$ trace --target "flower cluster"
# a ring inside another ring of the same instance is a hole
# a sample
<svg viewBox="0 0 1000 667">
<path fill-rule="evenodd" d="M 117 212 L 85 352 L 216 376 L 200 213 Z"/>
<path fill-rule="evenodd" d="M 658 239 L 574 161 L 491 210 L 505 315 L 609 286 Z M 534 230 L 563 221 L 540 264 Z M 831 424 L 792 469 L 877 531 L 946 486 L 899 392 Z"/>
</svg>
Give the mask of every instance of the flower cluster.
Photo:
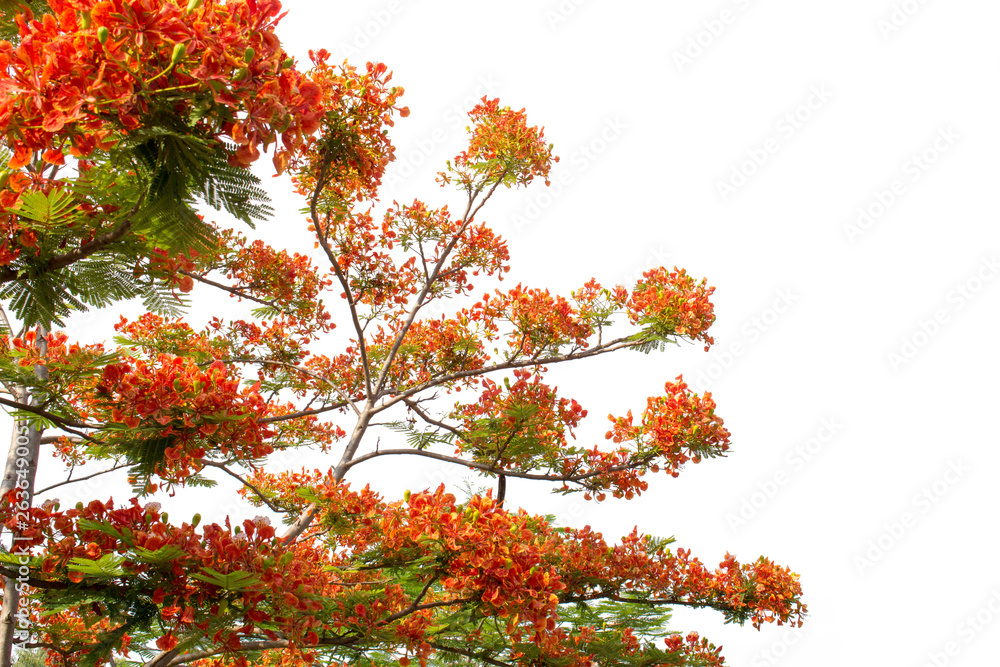
<svg viewBox="0 0 1000 667">
<path fill-rule="evenodd" d="M 300 193 L 309 197 L 316 193 L 322 195 L 319 200 L 341 210 L 351 202 L 375 198 L 386 167 L 394 157 L 394 148 L 387 135 L 386 128 L 393 125 L 393 111 L 404 117 L 409 115 L 409 108 L 396 106 L 397 101 L 404 91 L 402 87 L 388 85 L 392 75 L 383 63 L 368 63 L 363 73 L 347 63 L 337 66 L 329 64 L 329 52 L 322 49 L 309 54 L 314 66 L 310 73 L 310 80 L 320 90 L 315 105 L 319 111 L 316 121 L 322 131 L 319 136 L 307 139 L 300 154 L 292 155 L 288 164 L 294 173 L 293 181 Z"/>
<path fill-rule="evenodd" d="M 50 0 L 51 13 L 36 20 L 29 10 L 16 18 L 20 33 L 19 44 L 0 43 L 0 132 L 14 152 L 10 168 L 23 167 L 37 150 L 47 162 L 62 165 L 66 151 L 80 157 L 111 147 L 118 138 L 154 122 L 164 112 L 184 119 L 193 118 L 206 135 L 225 137 L 237 145 L 231 161 L 246 166 L 259 156 L 259 147 L 280 140 L 275 161 L 281 164 L 317 129 L 324 111 L 322 87 L 297 71 L 273 31 L 280 14 L 279 0 L 239 0 L 182 4 L 147 0 Z"/>
<path fill-rule="evenodd" d="M 528 126 L 524 109 L 515 112 L 509 107 L 501 107 L 498 99 L 489 100 L 484 96 L 481 102 L 468 113 L 473 125 L 468 149 L 455 157 L 453 174 L 442 173 L 438 176 L 443 186 L 453 179 L 462 188 L 470 192 L 478 192 L 487 187 L 503 184 L 507 187 L 528 185 L 535 177 L 542 177 L 548 186 L 548 176 L 553 163 L 559 160 L 552 154 L 552 145 L 545 143 L 544 128 Z"/>
<path fill-rule="evenodd" d="M 703 341 L 706 351 L 715 340 L 706 332 L 715 320 L 714 308 L 709 299 L 715 287 L 707 287 L 704 279 L 699 282 L 687 274 L 683 269 L 670 271 L 660 267 L 645 272 L 630 296 L 622 286 L 616 290 L 620 298 L 627 299 L 626 307 L 630 321 L 647 327 L 660 336 L 677 335 Z"/>
<path fill-rule="evenodd" d="M 39 618 L 42 631 L 50 639 L 84 646 L 74 652 L 74 659 L 83 658 L 104 634 L 117 633 L 127 655 L 129 641 L 128 624 L 116 628 L 109 617 L 112 607 L 100 602 L 103 592 L 116 596 L 116 586 L 108 581 L 108 567 L 118 580 L 128 580 L 130 598 L 153 604 L 162 630 L 155 644 L 161 651 L 175 647 L 180 634 L 199 629 L 207 634 L 213 618 L 228 617 L 235 621 L 235 630 L 224 627 L 210 639 L 218 645 L 238 647 L 242 638 L 251 637 L 261 624 L 263 634 L 276 639 L 274 628 L 307 644 L 317 642 L 315 614 L 325 607 L 320 601 L 332 590 L 324 567 L 330 564 L 326 556 L 307 545 L 284 546 L 266 517 L 244 520 L 241 526 L 210 524 L 197 531 L 200 516 L 196 515 L 191 523 L 171 524 L 157 502 L 140 505 L 134 497 L 126 507 L 96 500 L 64 511 L 52 503 L 30 510 L 26 527 L 20 532 L 26 544 L 42 549 L 33 566 L 34 577 L 58 589 L 68 582 L 81 585 L 93 592 L 92 600 L 61 614 Z M 88 616 L 102 620 L 97 626 L 80 626 L 79 620 Z M 3 517 L 9 527 L 16 521 L 8 515 Z"/>
<path fill-rule="evenodd" d="M 636 425 L 631 410 L 623 417 L 608 416 L 613 425 L 605 438 L 616 443 L 631 441 L 635 443 L 640 454 L 653 453 L 665 460 L 664 466 L 669 475 L 678 476 L 680 467 L 689 460 L 696 464 L 706 457 L 720 456 L 729 449 L 729 432 L 723 425 L 723 420 L 715 414 L 716 405 L 709 392 L 699 395 L 689 390 L 679 375 L 676 382 L 667 382 L 664 387 L 665 395 L 649 398 L 640 424 Z"/>
<path fill-rule="evenodd" d="M 476 460 L 505 469 L 528 470 L 541 465 L 551 466 L 562 459 L 569 438 L 574 437 L 573 431 L 588 414 L 575 399 L 558 396 L 557 389 L 542 382 L 541 374 L 521 369 L 513 371 L 513 382 L 506 380 L 502 386 L 487 378 L 482 380 L 482 388 L 476 403 L 456 404 L 451 416 L 461 423 L 464 435 L 456 444 L 456 454 L 471 453 Z"/>
<path fill-rule="evenodd" d="M 268 413 L 268 405 L 258 392 L 259 385 L 240 388 L 240 381 L 225 364 L 216 360 L 205 369 L 187 359 L 167 354 L 161 354 L 149 361 L 139 359 L 106 365 L 96 391 L 97 399 L 91 407 L 92 415 L 105 423 L 122 425 L 121 440 L 128 440 L 130 432 L 141 428 L 146 436 L 157 435 L 165 445 L 162 461 L 156 463 L 155 472 L 168 481 L 180 482 L 193 470 L 199 469 L 207 447 L 222 453 L 252 460 L 270 454 L 274 450 L 266 440 L 273 432 L 259 421 Z"/>
</svg>

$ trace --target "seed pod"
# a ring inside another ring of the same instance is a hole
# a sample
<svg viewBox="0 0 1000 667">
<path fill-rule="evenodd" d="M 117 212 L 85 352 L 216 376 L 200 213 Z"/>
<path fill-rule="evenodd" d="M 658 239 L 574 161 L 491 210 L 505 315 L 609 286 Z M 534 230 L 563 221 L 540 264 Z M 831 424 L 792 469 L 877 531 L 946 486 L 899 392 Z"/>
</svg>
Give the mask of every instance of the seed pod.
<svg viewBox="0 0 1000 667">
<path fill-rule="evenodd" d="M 170 65 L 174 66 L 183 59 L 186 54 L 186 44 L 182 42 L 175 45 L 171 56 Z"/>
<path fill-rule="evenodd" d="M 97 31 L 97 35 L 99 42 L 103 45 L 107 42 L 109 35 L 109 29 L 105 26 L 100 26 Z"/>
</svg>

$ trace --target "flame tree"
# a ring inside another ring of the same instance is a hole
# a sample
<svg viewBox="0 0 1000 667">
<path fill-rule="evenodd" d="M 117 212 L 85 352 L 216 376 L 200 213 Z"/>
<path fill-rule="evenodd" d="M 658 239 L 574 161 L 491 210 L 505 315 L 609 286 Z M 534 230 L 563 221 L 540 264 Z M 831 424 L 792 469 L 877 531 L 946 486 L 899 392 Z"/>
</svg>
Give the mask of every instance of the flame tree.
<svg viewBox="0 0 1000 667">
<path fill-rule="evenodd" d="M 802 624 L 799 576 L 763 557 L 742 563 L 728 553 L 716 567 L 637 529 L 612 543 L 589 528 L 557 527 L 504 499 L 507 478 L 531 479 L 596 502 L 632 498 L 647 489 L 646 473 L 677 476 L 684 465 L 725 454 L 730 439 L 710 394 L 698 395 L 677 377 L 635 414 L 610 415 L 604 443 L 578 445 L 574 436 L 588 410 L 546 381 L 550 367 L 629 350 L 648 352 L 684 340 L 711 346 L 712 288 L 681 270 L 654 269 L 631 287 L 586 282 L 566 296 L 532 286 L 497 287 L 510 268 L 507 245 L 480 215 L 495 191 L 545 180 L 558 157 L 526 114 L 485 98 L 470 113 L 469 144 L 438 177 L 462 197 L 460 211 L 419 201 L 378 207 L 381 178 L 394 153 L 387 129 L 408 113 L 385 65 L 334 65 L 321 49 L 303 66 L 285 52 L 275 32 L 281 10 L 278 0 L 193 0 L 185 6 L 151 0 L 53 0 L 16 5 L 2 2 L 4 42 L 0 42 L 0 136 L 2 140 L 0 282 L 3 321 L 0 402 L 16 421 L 0 495 L 9 548 L 0 555 L 4 589 L 0 631 L 0 667 L 10 665 L 13 645 L 44 650 L 49 665 L 305 665 L 309 664 L 720 665 L 720 650 L 698 635 L 666 628 L 674 606 L 712 607 L 731 622 Z M 223 210 L 241 224 L 267 223 L 275 215 L 250 165 L 269 152 L 276 173 L 291 173 L 320 262 L 207 221 L 199 211 Z M 383 457 L 421 457 L 473 470 L 497 483 L 496 490 L 460 501 L 442 486 L 388 498 L 348 483 L 353 468 L 377 468 Z M 76 466 L 95 461 L 102 472 L 127 469 L 134 496 L 123 502 L 99 497 L 71 508 L 34 494 L 40 452 L 75 481 Z M 220 525 L 169 516 L 159 502 L 190 487 L 212 485 L 220 476 L 239 480 L 242 495 L 271 517 L 229 517 Z M 136 298 L 149 312 L 116 325 L 115 345 L 70 339 L 60 328 L 73 312 L 117 307 Z M 213 289 L 254 305 L 244 319 L 215 318 L 197 329 L 182 318 L 190 299 Z M 329 470 L 274 471 L 266 465 L 276 453 L 314 447 L 340 461 Z M 372 435 L 389 426 L 406 447 L 374 448 Z"/>
</svg>

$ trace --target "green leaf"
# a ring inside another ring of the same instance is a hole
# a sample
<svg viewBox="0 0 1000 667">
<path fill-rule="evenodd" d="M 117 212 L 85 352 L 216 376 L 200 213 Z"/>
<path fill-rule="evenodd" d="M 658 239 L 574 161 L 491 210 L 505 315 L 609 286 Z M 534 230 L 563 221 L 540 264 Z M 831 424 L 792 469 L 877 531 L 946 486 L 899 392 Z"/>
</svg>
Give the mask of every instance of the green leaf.
<svg viewBox="0 0 1000 667">
<path fill-rule="evenodd" d="M 96 530 L 104 533 L 120 541 L 124 540 L 123 534 L 113 527 L 99 522 L 87 519 L 78 519 L 77 524 L 79 529 L 86 530 Z"/>
<path fill-rule="evenodd" d="M 50 232 L 54 227 L 64 227 L 77 220 L 83 218 L 78 209 L 77 197 L 69 190 L 65 188 L 54 188 L 47 193 L 37 192 L 28 192 L 22 193 L 19 205 L 15 211 L 24 221 L 36 223 L 27 225 L 33 229 Z"/>
<path fill-rule="evenodd" d="M 140 547 L 135 547 L 132 551 L 135 560 L 147 563 L 161 565 L 177 559 L 184 554 L 184 551 L 175 545 L 166 545 L 157 550 L 153 551 Z"/>
<path fill-rule="evenodd" d="M 123 576 L 125 573 L 120 564 L 125 560 L 124 557 L 116 554 L 108 553 L 97 560 L 93 560 L 84 558 L 76 558 L 70 559 L 68 566 L 70 570 L 77 571 L 92 576 L 113 578 Z"/>
<path fill-rule="evenodd" d="M 194 578 L 230 591 L 245 591 L 259 583 L 259 578 L 253 574 L 240 571 L 223 574 L 210 568 L 203 568 L 207 574 L 198 573 L 191 575 Z"/>
</svg>

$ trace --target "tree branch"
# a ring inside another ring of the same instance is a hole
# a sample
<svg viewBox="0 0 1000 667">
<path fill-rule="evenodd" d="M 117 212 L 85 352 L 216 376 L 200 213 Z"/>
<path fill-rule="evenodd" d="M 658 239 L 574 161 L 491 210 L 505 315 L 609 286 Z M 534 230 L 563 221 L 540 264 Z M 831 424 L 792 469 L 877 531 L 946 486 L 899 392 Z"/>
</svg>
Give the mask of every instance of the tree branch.
<svg viewBox="0 0 1000 667">
<path fill-rule="evenodd" d="M 464 436 L 464 434 L 456 428 L 434 419 L 422 410 L 419 407 L 418 403 L 408 398 L 404 398 L 404 403 L 427 423 L 448 431 L 460 438 Z"/>
<path fill-rule="evenodd" d="M 251 301 L 281 310 L 280 307 L 271 302 L 243 292 L 236 288 L 222 284 L 204 277 L 204 276 L 183 269 L 178 271 L 182 274 L 207 285 L 212 286 L 229 293 L 240 298 L 244 298 Z"/>
<path fill-rule="evenodd" d="M 317 238 L 333 268 L 344 291 L 355 330 L 358 336 L 358 343 L 365 380 L 366 393 L 369 403 L 373 401 L 370 366 L 367 354 L 367 346 L 364 334 L 364 330 L 360 323 L 354 299 L 349 282 L 330 246 L 327 237 L 330 225 L 323 226 L 320 221 L 317 208 L 319 195 L 326 183 L 328 171 L 330 164 L 329 160 L 324 160 L 316 181 L 316 185 L 310 201 L 310 211 L 317 234 Z M 331 216 L 327 214 L 328 224 Z"/>
<path fill-rule="evenodd" d="M 352 465 L 352 461 L 374 413 L 371 403 L 368 403 L 360 414 L 341 459 L 334 471 L 334 480 L 340 482 Z M 320 509 L 316 503 L 310 503 L 304 509 L 297 519 L 281 538 L 285 544 L 289 544 L 293 541 L 311 524 Z"/>
<path fill-rule="evenodd" d="M 326 383 L 330 388 L 334 390 L 341 399 L 342 405 L 349 405 L 360 417 L 360 412 L 353 402 L 349 401 L 342 391 L 327 378 L 316 373 L 304 369 L 292 363 L 273 360 L 258 359 L 252 358 L 225 358 L 218 361 L 237 363 L 255 363 L 280 366 L 291 369 L 302 374 Z"/>
<path fill-rule="evenodd" d="M 388 449 L 369 453 L 353 459 L 347 466 L 348 470 L 358 464 L 381 456 L 398 455 L 411 455 L 423 457 L 476 469 L 487 473 L 522 479 L 541 481 L 581 483 L 585 480 L 598 476 L 631 469 L 642 466 L 650 461 L 649 457 L 637 460 L 631 464 L 615 466 L 606 469 L 571 475 L 551 475 L 526 473 L 508 469 L 498 468 L 494 465 L 489 465 L 424 450 L 410 449 Z"/>
<path fill-rule="evenodd" d="M 131 217 L 136 211 L 143 198 L 133 207 L 129 217 L 124 220 L 114 229 L 83 244 L 79 247 L 65 254 L 52 256 L 40 273 L 46 273 L 64 268 L 93 254 L 107 246 L 121 239 L 130 229 L 132 224 Z M 0 269 L 0 283 L 10 282 L 22 278 L 16 269 L 7 266 Z"/>
<path fill-rule="evenodd" d="M 380 396 L 385 384 L 391 366 L 407 332 L 412 325 L 430 290 L 437 279 L 448 257 L 473 219 L 476 214 L 495 191 L 506 174 L 506 169 L 497 181 L 476 208 L 472 211 L 472 205 L 476 196 L 470 193 L 470 198 L 459 228 L 442 252 L 412 307 L 397 335 L 392 347 L 386 357 L 376 383 L 375 396 Z"/>
<path fill-rule="evenodd" d="M 281 508 L 273 503 L 259 488 L 221 463 L 202 459 L 203 465 L 217 468 L 228 474 L 239 481 L 246 487 L 255 493 L 268 508 L 277 513 L 287 513 L 291 510 Z"/>
<path fill-rule="evenodd" d="M 450 646 L 431 641 L 427 641 L 430 646 L 438 650 L 471 658 L 481 661 L 485 664 L 492 665 L 495 667 L 512 667 L 513 663 L 503 662 L 489 657 L 483 652 L 477 653 L 473 651 Z"/>
<path fill-rule="evenodd" d="M 399 392 L 376 406 L 375 411 L 380 412 L 416 394 L 429 388 L 467 377 L 480 376 L 499 371 L 534 366 L 541 366 L 570 361 L 591 357 L 637 346 L 641 342 L 631 340 L 627 338 L 619 338 L 604 345 L 577 352 L 536 359 L 512 360 L 483 368 L 458 371 L 437 377 Z"/>
<path fill-rule="evenodd" d="M 320 414 L 349 406 L 347 402 L 340 402 L 342 403 L 333 404 L 319 408 L 309 409 L 283 415 L 279 415 L 258 420 L 257 423 L 262 424 L 289 420 L 312 415 Z"/>
<path fill-rule="evenodd" d="M 97 427 L 91 425 L 64 418 L 46 411 L 44 409 L 31 405 L 16 402 L 8 399 L 0 398 L 0 405 L 4 405 L 18 410 L 32 413 L 45 418 L 59 425 L 80 428 L 92 429 Z M 80 437 L 87 437 L 82 435 Z"/>
<path fill-rule="evenodd" d="M 41 490 L 37 491 L 35 495 L 39 495 L 43 493 L 62 486 L 93 478 L 107 473 L 127 467 L 126 465 L 119 465 L 117 464 L 109 469 L 97 472 L 80 478 L 74 479 L 69 478 L 62 482 L 54 484 Z"/>
</svg>

